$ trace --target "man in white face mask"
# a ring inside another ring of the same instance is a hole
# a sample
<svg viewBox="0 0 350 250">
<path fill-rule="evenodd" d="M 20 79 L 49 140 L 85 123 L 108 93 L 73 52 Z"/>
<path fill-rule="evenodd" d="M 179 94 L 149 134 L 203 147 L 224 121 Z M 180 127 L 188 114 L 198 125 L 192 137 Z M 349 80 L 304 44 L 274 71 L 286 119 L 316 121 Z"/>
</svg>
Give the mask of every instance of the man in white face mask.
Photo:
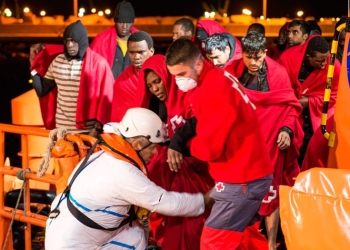
<svg viewBox="0 0 350 250">
<path fill-rule="evenodd" d="M 166 62 L 169 72 L 174 75 L 178 86 L 183 91 L 193 90 L 189 98 L 189 102 L 192 108 L 196 119 L 194 123 L 195 131 L 192 138 L 189 142 L 190 152 L 192 156 L 209 163 L 209 171 L 215 182 L 215 187 L 210 196 L 216 201 L 206 222 L 201 237 L 201 249 L 220 249 L 224 245 L 226 249 L 236 249 L 239 245 L 245 228 L 260 220 L 259 211 L 261 202 L 268 191 L 272 178 L 273 169 L 263 136 L 259 128 L 259 123 L 254 104 L 251 103 L 243 88 L 236 78 L 202 58 L 198 47 L 190 39 L 180 39 L 173 42 L 169 47 L 166 53 Z M 175 169 L 181 161 L 181 157 L 168 159 L 169 167 Z M 254 146 L 258 151 L 251 150 Z"/>
<path fill-rule="evenodd" d="M 181 91 L 186 92 L 190 90 L 195 88 L 197 85 L 197 83 L 198 75 L 194 75 L 195 67 L 201 56 L 199 55 L 196 61 L 195 61 L 190 74 L 188 77 L 182 77 L 180 74 L 179 77 L 174 78 L 178 87 Z M 194 79 L 195 78 L 197 79 Z"/>
</svg>

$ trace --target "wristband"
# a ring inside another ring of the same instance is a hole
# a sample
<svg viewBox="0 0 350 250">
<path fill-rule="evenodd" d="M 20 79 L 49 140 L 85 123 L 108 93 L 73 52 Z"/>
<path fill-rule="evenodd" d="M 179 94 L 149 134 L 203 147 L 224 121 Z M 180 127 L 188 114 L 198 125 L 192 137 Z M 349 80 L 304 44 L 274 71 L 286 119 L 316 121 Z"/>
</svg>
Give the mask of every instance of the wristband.
<svg viewBox="0 0 350 250">
<path fill-rule="evenodd" d="M 37 72 L 35 69 L 33 70 L 29 73 L 33 76 L 34 76 L 38 73 Z"/>
</svg>

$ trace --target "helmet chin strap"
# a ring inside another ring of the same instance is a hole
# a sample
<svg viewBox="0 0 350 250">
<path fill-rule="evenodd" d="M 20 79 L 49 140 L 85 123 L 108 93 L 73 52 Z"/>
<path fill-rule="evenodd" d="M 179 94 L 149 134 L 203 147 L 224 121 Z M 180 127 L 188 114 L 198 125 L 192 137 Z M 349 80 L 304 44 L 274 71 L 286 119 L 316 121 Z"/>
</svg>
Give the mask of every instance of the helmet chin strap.
<svg viewBox="0 0 350 250">
<path fill-rule="evenodd" d="M 142 156 L 141 151 L 145 149 L 151 145 L 153 143 L 149 141 L 149 143 L 140 149 L 139 150 L 135 150 L 141 160 L 146 167 L 146 163 Z M 147 139 L 146 136 L 145 138 Z"/>
<path fill-rule="evenodd" d="M 134 149 L 142 162 L 145 166 L 147 165 L 141 154 L 141 151 L 145 149 L 151 145 L 153 143 L 151 142 L 150 142 L 148 137 L 144 136 L 143 137 L 147 139 L 149 143 L 140 149 L 138 150 Z M 121 135 L 123 139 L 128 139 L 125 136 Z"/>
</svg>

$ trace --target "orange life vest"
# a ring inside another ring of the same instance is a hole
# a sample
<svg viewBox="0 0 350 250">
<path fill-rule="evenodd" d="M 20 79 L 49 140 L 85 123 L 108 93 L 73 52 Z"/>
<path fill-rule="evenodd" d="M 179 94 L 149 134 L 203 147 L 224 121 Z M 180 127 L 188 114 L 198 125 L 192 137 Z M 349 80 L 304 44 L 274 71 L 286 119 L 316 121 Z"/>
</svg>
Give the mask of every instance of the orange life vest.
<svg viewBox="0 0 350 250">
<path fill-rule="evenodd" d="M 134 165 L 137 167 L 147 176 L 147 169 L 137 153 L 128 142 L 124 140 L 121 136 L 114 134 L 101 134 L 101 138 L 105 141 L 101 143 L 100 142 L 99 147 L 107 153 L 116 158 L 120 160 L 122 160 Z"/>
</svg>

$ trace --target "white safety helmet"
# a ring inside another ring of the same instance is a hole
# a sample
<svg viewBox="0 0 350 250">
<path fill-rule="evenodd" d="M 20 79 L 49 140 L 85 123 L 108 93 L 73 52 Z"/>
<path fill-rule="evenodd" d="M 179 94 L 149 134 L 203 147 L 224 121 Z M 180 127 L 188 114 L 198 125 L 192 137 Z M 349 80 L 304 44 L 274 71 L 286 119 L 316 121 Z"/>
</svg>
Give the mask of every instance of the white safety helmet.
<svg viewBox="0 0 350 250">
<path fill-rule="evenodd" d="M 120 134 L 126 138 L 130 138 L 139 136 L 143 136 L 147 138 L 150 142 L 155 143 L 161 143 L 167 140 L 167 131 L 165 125 L 161 120 L 159 116 L 150 110 L 143 108 L 129 108 L 125 114 L 120 123 L 108 123 L 103 126 L 104 133 L 111 133 Z"/>
</svg>

